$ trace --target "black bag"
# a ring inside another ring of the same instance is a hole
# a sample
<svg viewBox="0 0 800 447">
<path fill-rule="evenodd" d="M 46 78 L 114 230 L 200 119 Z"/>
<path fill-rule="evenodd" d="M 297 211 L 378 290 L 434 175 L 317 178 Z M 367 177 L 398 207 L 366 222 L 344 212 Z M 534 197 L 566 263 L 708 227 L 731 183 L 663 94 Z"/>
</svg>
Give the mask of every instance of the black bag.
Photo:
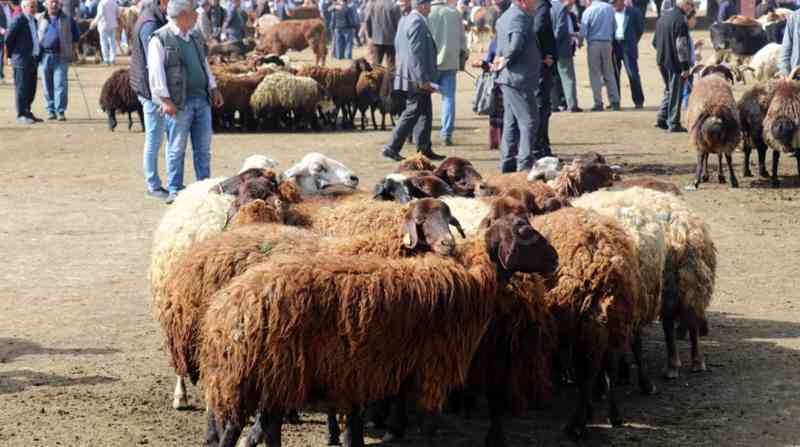
<svg viewBox="0 0 800 447">
<path fill-rule="evenodd" d="M 476 79 L 476 85 L 475 96 L 473 100 L 473 112 L 479 115 L 490 115 L 494 110 L 496 106 L 495 101 L 495 97 L 493 93 L 494 87 L 494 77 L 492 73 L 488 72 L 484 72 Z"/>
</svg>

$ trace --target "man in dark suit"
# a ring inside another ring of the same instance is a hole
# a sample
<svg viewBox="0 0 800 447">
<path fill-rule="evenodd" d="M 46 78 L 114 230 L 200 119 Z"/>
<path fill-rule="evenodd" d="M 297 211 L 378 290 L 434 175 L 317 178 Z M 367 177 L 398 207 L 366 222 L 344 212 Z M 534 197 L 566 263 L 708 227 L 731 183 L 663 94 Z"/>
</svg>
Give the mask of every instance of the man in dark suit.
<svg viewBox="0 0 800 447">
<path fill-rule="evenodd" d="M 514 0 L 513 5 L 496 21 L 497 56 L 492 68 L 496 75 L 496 83 L 500 86 L 503 97 L 504 114 L 503 125 L 503 139 L 501 145 L 501 171 L 504 173 L 529 170 L 535 161 L 533 149 L 536 143 L 538 128 L 538 108 L 535 91 L 538 87 L 543 59 L 539 50 L 536 36 L 533 31 L 533 19 L 530 14 L 535 0 Z"/>
<path fill-rule="evenodd" d="M 551 18 L 553 25 L 556 47 L 556 64 L 567 107 L 570 112 L 582 112 L 578 105 L 577 98 L 577 88 L 574 61 L 574 56 L 577 43 L 577 21 L 570 12 L 576 0 L 553 0 L 551 11 Z"/>
<path fill-rule="evenodd" d="M 662 13 L 662 16 L 658 19 L 653 41 L 657 51 L 657 62 L 665 87 L 664 94 L 657 117 L 656 127 L 674 132 L 687 132 L 680 124 L 681 102 L 681 97 L 686 80 L 689 75 L 690 62 L 689 31 L 686 17 L 694 8 L 693 0 L 677 0 L 676 7 Z"/>
<path fill-rule="evenodd" d="M 533 19 L 533 31 L 536 37 L 537 44 L 543 57 L 542 64 L 540 68 L 540 76 L 536 94 L 538 106 L 539 123 L 534 157 L 539 158 L 552 155 L 549 137 L 549 124 L 551 112 L 551 101 L 550 97 L 553 87 L 555 64 L 557 57 L 555 39 L 551 17 L 551 4 L 549 0 L 540 0 L 536 8 Z"/>
<path fill-rule="evenodd" d="M 638 64 L 638 44 L 644 31 L 644 18 L 638 8 L 625 6 L 625 0 L 614 0 L 613 6 L 615 11 L 615 17 L 617 24 L 613 46 L 613 58 L 617 87 L 621 94 L 621 67 L 623 63 L 630 84 L 632 99 L 636 109 L 642 109 L 644 102 L 644 98 Z"/>
<path fill-rule="evenodd" d="M 404 158 L 399 154 L 404 143 L 413 130 L 418 152 L 432 160 L 441 160 L 446 158 L 434 153 L 431 148 L 432 108 L 431 94 L 434 90 L 433 80 L 437 77 L 436 47 L 426 19 L 431 9 L 430 0 L 412 0 L 411 5 L 413 9 L 400 21 L 395 41 L 397 63 L 393 89 L 406 92 L 406 106 L 393 132 L 391 141 L 383 148 L 383 156 L 400 162 Z"/>
<path fill-rule="evenodd" d="M 36 68 L 40 54 L 40 46 L 37 34 L 37 21 L 35 17 L 37 9 L 37 4 L 35 0 L 23 0 L 21 4 L 23 12 L 12 23 L 6 34 L 6 45 L 13 69 L 14 74 L 17 115 L 17 124 L 32 124 L 43 121 L 34 116 L 31 112 L 31 105 L 36 94 L 37 74 Z"/>
</svg>

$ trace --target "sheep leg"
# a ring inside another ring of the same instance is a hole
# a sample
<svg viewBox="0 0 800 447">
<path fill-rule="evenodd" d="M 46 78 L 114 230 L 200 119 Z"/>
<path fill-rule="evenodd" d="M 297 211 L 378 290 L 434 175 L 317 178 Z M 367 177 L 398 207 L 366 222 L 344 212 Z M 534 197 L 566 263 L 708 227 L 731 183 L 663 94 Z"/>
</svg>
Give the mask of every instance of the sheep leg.
<svg viewBox="0 0 800 447">
<path fill-rule="evenodd" d="M 776 188 L 780 186 L 780 182 L 778 176 L 778 169 L 780 157 L 780 152 L 776 150 L 773 150 L 772 163 L 771 185 Z"/>
<path fill-rule="evenodd" d="M 612 427 L 621 427 L 623 424 L 623 419 L 618 404 L 616 394 L 616 383 L 620 359 L 620 353 L 615 350 L 611 350 L 606 353 L 606 369 L 608 376 L 608 389 L 607 393 L 609 409 L 609 421 Z"/>
<path fill-rule="evenodd" d="M 219 447 L 235 447 L 238 441 L 242 431 L 242 427 L 239 425 L 232 422 L 228 422 L 225 427 L 225 428 Z"/>
<path fill-rule="evenodd" d="M 373 130 L 378 130 L 377 121 L 376 123 L 375 113 L 376 109 L 374 106 L 370 106 L 371 119 L 373 126 Z"/>
<path fill-rule="evenodd" d="M 675 324 L 674 319 L 662 317 L 662 325 L 665 337 L 665 341 L 667 346 L 668 361 L 666 370 L 664 374 L 665 378 L 670 379 L 677 379 L 681 365 L 680 357 L 678 356 L 675 338 Z"/>
<path fill-rule="evenodd" d="M 337 416 L 335 408 L 330 407 L 327 412 L 328 443 L 329 446 L 341 445 L 340 439 L 341 431 L 338 424 L 337 420 Z"/>
<path fill-rule="evenodd" d="M 127 112 L 128 118 L 128 130 L 131 131 L 133 126 L 133 121 L 132 112 L 128 111 L 130 112 Z"/>
<path fill-rule="evenodd" d="M 723 166 L 723 155 L 721 152 L 717 154 L 718 158 L 718 180 L 720 184 L 722 184 L 726 183 L 726 179 L 724 175 Z"/>
<path fill-rule="evenodd" d="M 650 379 L 646 372 L 643 354 L 643 346 L 641 334 L 641 330 L 637 330 L 634 336 L 632 347 L 635 362 L 637 366 L 638 382 L 641 394 L 646 395 L 651 395 L 656 393 L 657 389 Z"/>
<path fill-rule="evenodd" d="M 694 189 L 697 189 L 702 181 L 703 174 L 704 170 L 704 162 L 707 158 L 705 153 L 699 152 L 698 151 L 697 155 L 696 178 L 694 184 Z"/>
<path fill-rule="evenodd" d="M 735 175 L 732 163 L 732 154 L 726 152 L 725 156 L 726 164 L 727 164 L 730 177 L 731 185 L 732 188 L 738 188 L 739 184 L 737 179 Z M 722 169 L 721 165 L 719 169 Z"/>
<path fill-rule="evenodd" d="M 703 372 L 707 370 L 703 355 L 699 345 L 699 330 L 696 318 L 689 327 L 689 332 L 691 345 L 692 365 L 692 372 Z"/>
<path fill-rule="evenodd" d="M 387 443 L 403 439 L 405 430 L 408 424 L 408 421 L 406 409 L 406 397 L 404 389 L 401 388 L 400 393 L 396 396 L 390 398 L 389 411 L 389 415 L 386 420 L 387 432 L 383 438 L 383 442 Z"/>
<path fill-rule="evenodd" d="M 578 395 L 576 409 L 571 421 L 565 429 L 568 436 L 574 440 L 585 439 L 588 433 L 586 427 L 587 421 L 591 412 L 591 402 L 593 389 L 598 373 L 601 369 L 603 359 L 603 355 L 597 355 L 593 358 L 590 358 L 590 354 L 583 349 L 575 353 L 574 359 L 576 363 L 576 372 L 578 383 Z"/>
<path fill-rule="evenodd" d="M 254 423 L 248 432 L 242 444 L 242 447 L 255 447 L 265 439 L 264 429 L 266 425 L 268 418 L 267 414 L 260 410 L 255 414 Z"/>
<path fill-rule="evenodd" d="M 298 425 L 302 423 L 298 411 L 295 409 L 291 410 L 290 409 L 286 415 L 286 419 L 288 423 L 294 425 Z"/>
<path fill-rule="evenodd" d="M 758 162 L 759 176 L 766 178 L 768 178 L 769 174 L 765 166 L 765 161 L 767 148 L 765 144 L 762 142 L 756 144 L 756 148 L 758 157 Z"/>
<path fill-rule="evenodd" d="M 744 144 L 742 148 L 744 155 L 743 177 L 754 177 L 750 169 L 750 160 L 752 148 L 749 144 Z"/>
<path fill-rule="evenodd" d="M 363 421 L 361 414 L 360 407 L 354 407 L 347 416 L 347 427 L 343 436 L 343 445 L 346 447 L 364 447 Z"/>
<path fill-rule="evenodd" d="M 118 124 L 116 118 L 116 114 L 114 109 L 110 109 L 107 113 L 108 117 L 108 125 L 111 131 L 113 132 Z"/>
<path fill-rule="evenodd" d="M 185 378 L 177 375 L 176 385 L 174 390 L 173 407 L 176 410 L 182 410 L 188 408 L 188 402 L 186 389 Z"/>
<path fill-rule="evenodd" d="M 487 390 L 487 397 L 490 421 L 490 425 L 484 442 L 484 446 L 503 447 L 507 446 L 507 440 L 504 434 L 503 421 L 503 414 L 505 407 L 505 400 L 502 392 Z"/>
<path fill-rule="evenodd" d="M 798 174 L 799 177 L 800 175 L 800 149 L 796 149 L 794 154 L 796 159 Z"/>
<path fill-rule="evenodd" d="M 281 430 L 283 419 L 283 411 L 275 412 L 268 414 L 266 420 L 263 419 L 263 414 L 261 425 L 266 427 L 266 445 L 269 447 L 281 447 Z"/>
<path fill-rule="evenodd" d="M 420 415 L 421 419 L 420 426 L 424 441 L 424 447 L 434 447 L 435 445 L 433 440 L 438 422 L 439 414 L 428 411 L 423 411 Z"/>
<path fill-rule="evenodd" d="M 209 409 L 207 412 L 207 428 L 205 436 L 205 446 L 210 447 L 215 447 L 219 445 L 219 427 L 218 429 L 216 418 L 213 412 Z"/>
</svg>

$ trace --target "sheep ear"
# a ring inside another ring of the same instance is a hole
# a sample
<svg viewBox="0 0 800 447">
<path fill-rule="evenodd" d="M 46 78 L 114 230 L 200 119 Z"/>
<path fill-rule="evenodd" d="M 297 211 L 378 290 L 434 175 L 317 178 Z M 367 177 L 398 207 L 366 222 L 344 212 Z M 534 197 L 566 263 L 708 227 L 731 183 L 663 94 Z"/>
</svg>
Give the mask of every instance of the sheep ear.
<svg viewBox="0 0 800 447">
<path fill-rule="evenodd" d="M 692 76 L 694 76 L 697 72 L 705 69 L 705 65 L 703 64 L 696 64 L 695 66 L 691 68 L 689 75 Z"/>
<path fill-rule="evenodd" d="M 404 226 L 403 233 L 403 246 L 408 249 L 415 249 L 418 244 L 418 237 L 417 226 L 413 219 L 406 221 Z"/>
</svg>

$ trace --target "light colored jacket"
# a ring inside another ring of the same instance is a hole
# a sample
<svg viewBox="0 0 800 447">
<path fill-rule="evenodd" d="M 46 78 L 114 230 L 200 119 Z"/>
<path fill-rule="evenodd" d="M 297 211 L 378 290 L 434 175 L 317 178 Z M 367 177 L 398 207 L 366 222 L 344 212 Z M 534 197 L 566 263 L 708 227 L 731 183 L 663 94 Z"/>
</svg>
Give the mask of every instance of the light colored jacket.
<svg viewBox="0 0 800 447">
<path fill-rule="evenodd" d="M 97 28 L 99 32 L 110 32 L 116 30 L 118 23 L 119 9 L 116 0 L 100 0 L 97 11 Z"/>
<path fill-rule="evenodd" d="M 785 30 L 780 53 L 779 64 L 779 68 L 782 74 L 788 75 L 794 67 L 800 66 L 800 10 L 794 12 L 789 16 Z"/>
<path fill-rule="evenodd" d="M 443 0 L 437 0 L 432 3 L 431 11 L 428 17 L 428 24 L 434 39 L 437 51 L 437 67 L 439 71 L 459 70 L 460 66 L 460 56 L 462 52 L 467 52 L 466 39 L 461 15 L 456 9 L 451 7 Z"/>
</svg>

